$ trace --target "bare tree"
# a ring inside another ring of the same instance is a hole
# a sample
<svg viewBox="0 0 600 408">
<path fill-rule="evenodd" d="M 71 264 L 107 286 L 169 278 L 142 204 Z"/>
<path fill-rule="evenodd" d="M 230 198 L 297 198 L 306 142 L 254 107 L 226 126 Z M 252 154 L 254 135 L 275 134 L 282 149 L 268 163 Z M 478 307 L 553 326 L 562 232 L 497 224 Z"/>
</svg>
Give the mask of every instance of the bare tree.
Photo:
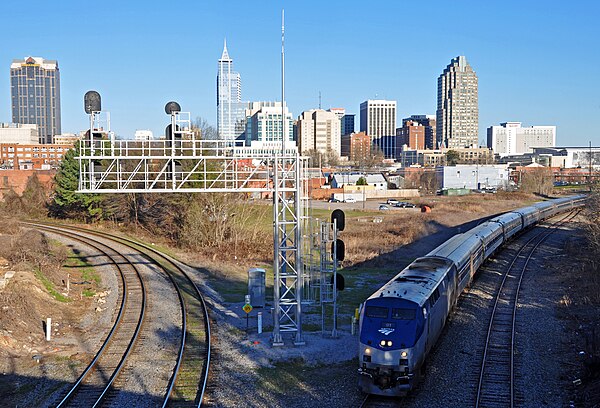
<svg viewBox="0 0 600 408">
<path fill-rule="evenodd" d="M 543 195 L 549 195 L 552 191 L 554 178 L 551 169 L 545 167 L 543 168 L 536 168 L 528 169 L 522 173 L 520 187 L 522 192 L 535 193 Z"/>
<path fill-rule="evenodd" d="M 192 130 L 195 134 L 196 138 L 206 140 L 218 140 L 218 135 L 217 131 L 215 127 L 209 124 L 207 120 L 203 118 L 198 116 L 194 121 L 193 119 L 191 126 L 192 126 Z"/>
<path fill-rule="evenodd" d="M 271 209 L 267 206 L 252 206 L 245 203 L 242 194 L 207 193 L 195 197 L 187 207 L 180 241 L 183 246 L 196 250 L 213 249 L 216 255 L 221 257 L 230 255 L 234 258 L 241 254 L 248 259 L 260 257 L 268 258 L 272 249 L 272 242 L 268 237 L 268 233 L 261 227 L 260 222 Z"/>
<path fill-rule="evenodd" d="M 435 171 L 429 171 L 425 170 L 420 177 L 420 187 L 425 191 L 429 192 L 429 193 L 437 191 L 439 185 L 437 177 Z"/>
<path fill-rule="evenodd" d="M 327 149 L 326 153 L 316 149 L 309 149 L 302 153 L 310 158 L 310 163 L 311 167 L 336 166 L 339 164 L 339 156 L 337 152 L 332 149 Z"/>
<path fill-rule="evenodd" d="M 356 163 L 360 168 L 372 168 L 378 166 L 382 164 L 385 157 L 383 151 L 377 146 L 373 146 L 369 154 L 357 158 Z"/>
<path fill-rule="evenodd" d="M 327 166 L 337 166 L 339 163 L 339 155 L 335 150 L 328 148 L 325 154 Z"/>
<path fill-rule="evenodd" d="M 309 157 L 309 162 L 311 167 L 321 167 L 323 163 L 322 162 L 322 153 L 315 149 L 310 149 L 303 152 L 303 155 Z"/>
</svg>

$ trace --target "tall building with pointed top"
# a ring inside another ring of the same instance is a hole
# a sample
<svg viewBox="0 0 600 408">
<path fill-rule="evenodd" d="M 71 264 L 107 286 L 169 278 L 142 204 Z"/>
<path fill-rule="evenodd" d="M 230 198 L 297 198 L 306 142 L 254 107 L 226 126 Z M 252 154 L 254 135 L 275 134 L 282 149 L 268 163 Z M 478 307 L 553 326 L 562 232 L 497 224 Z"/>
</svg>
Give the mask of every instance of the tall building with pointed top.
<svg viewBox="0 0 600 408">
<path fill-rule="evenodd" d="M 57 60 L 46 60 L 40 57 L 28 57 L 21 60 L 15 59 L 10 66 L 11 92 L 12 122 L 20 124 L 36 124 L 38 128 L 39 142 L 48 144 L 53 143 L 54 136 L 61 134 L 60 85 L 60 75 Z"/>
<path fill-rule="evenodd" d="M 478 146 L 478 79 L 476 73 L 468 63 L 465 56 L 459 56 L 452 59 L 438 79 L 438 93 L 436 119 L 436 126 L 437 148 L 443 147 L 450 148 L 465 148 Z"/>
<path fill-rule="evenodd" d="M 233 62 L 228 53 L 226 41 L 225 40 L 222 55 L 218 62 L 217 87 L 217 130 L 219 139 L 226 140 L 236 139 L 244 132 L 245 124 L 245 106 L 241 101 L 241 81 L 240 74 L 233 71 Z"/>
</svg>

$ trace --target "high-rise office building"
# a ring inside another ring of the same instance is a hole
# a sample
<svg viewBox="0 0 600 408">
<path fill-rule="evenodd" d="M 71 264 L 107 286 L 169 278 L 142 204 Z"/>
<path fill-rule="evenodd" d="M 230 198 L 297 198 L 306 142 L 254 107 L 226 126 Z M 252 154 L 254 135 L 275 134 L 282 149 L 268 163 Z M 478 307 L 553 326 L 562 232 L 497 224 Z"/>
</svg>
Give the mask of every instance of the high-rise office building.
<svg viewBox="0 0 600 408">
<path fill-rule="evenodd" d="M 436 135 L 438 142 L 436 147 L 457 148 L 478 147 L 478 77 L 463 55 L 452 59 L 450 63 L 438 78 L 437 118 L 436 123 L 437 128 Z"/>
<path fill-rule="evenodd" d="M 499 124 L 501 126 L 492 126 L 487 129 L 487 147 L 492 149 L 494 153 L 501 156 L 518 155 L 526 153 L 533 153 L 533 147 L 554 147 L 556 140 L 556 126 L 542 126 L 522 127 L 520 122 L 507 122 Z"/>
<path fill-rule="evenodd" d="M 346 114 L 342 117 L 341 122 L 341 134 L 344 135 L 350 134 L 354 133 L 355 129 L 355 114 Z"/>
<path fill-rule="evenodd" d="M 28 57 L 22 60 L 13 60 L 10 68 L 11 88 L 12 122 L 22 124 L 37 124 L 40 143 L 52 143 L 54 135 L 61 134 L 60 85 L 60 75 L 57 60 L 45 60 L 40 57 Z"/>
<path fill-rule="evenodd" d="M 373 144 L 378 146 L 383 151 L 385 158 L 394 158 L 396 154 L 395 136 L 396 132 L 396 101 L 380 100 L 368 100 L 360 104 L 360 131 L 365 133 L 371 137 Z"/>
<path fill-rule="evenodd" d="M 239 73 L 233 71 L 233 62 L 228 53 L 226 42 L 225 42 L 221 58 L 218 61 L 217 88 L 217 128 L 218 138 L 222 140 L 234 140 L 244 132 L 245 124 L 245 109 L 248 105 L 241 102 L 241 78 Z"/>
<path fill-rule="evenodd" d="M 336 113 L 317 109 L 303 112 L 298 118 L 297 127 L 298 145 L 302 153 L 312 150 L 316 150 L 322 153 L 327 153 L 327 151 L 334 151 L 339 157 L 341 154 L 341 123 Z"/>
<path fill-rule="evenodd" d="M 245 136 L 247 145 L 266 148 L 276 148 L 281 146 L 282 138 L 282 106 L 281 102 L 250 102 L 245 112 L 246 121 Z M 286 150 L 290 148 L 295 148 L 296 144 L 293 140 L 293 118 L 286 105 L 283 111 L 285 118 L 285 124 Z"/>
</svg>

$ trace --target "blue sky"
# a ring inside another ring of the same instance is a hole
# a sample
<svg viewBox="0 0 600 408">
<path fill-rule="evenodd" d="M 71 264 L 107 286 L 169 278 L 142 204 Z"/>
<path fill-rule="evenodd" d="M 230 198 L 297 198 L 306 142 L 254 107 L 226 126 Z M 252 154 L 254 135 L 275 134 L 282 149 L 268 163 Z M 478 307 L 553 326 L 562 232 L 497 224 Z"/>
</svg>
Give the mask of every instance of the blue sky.
<svg viewBox="0 0 600 408">
<path fill-rule="evenodd" d="M 295 117 L 305 110 L 317 107 L 321 91 L 323 108 L 344 107 L 351 113 L 358 113 L 361 101 L 376 98 L 398 100 L 398 120 L 413 114 L 436 114 L 437 78 L 452 57 L 464 54 L 479 76 L 480 141 L 484 141 L 486 127 L 506 121 L 521 121 L 525 125 L 558 125 L 557 145 L 600 145 L 600 1 L 376 1 L 372 2 L 336 1 L 177 1 L 33 1 L 24 7 L 15 1 L 2 1 L 0 7 L 0 34 L 4 41 L 0 51 L 0 61 L 6 75 L 0 76 L 0 122 L 11 122 L 9 72 L 11 60 L 31 55 L 58 60 L 61 72 L 62 132 L 77 132 L 87 126 L 82 97 L 91 88 L 102 94 L 103 110 L 111 112 L 112 128 L 120 137 L 132 137 L 135 129 L 150 129 L 159 136 L 168 122 L 163 106 L 170 100 L 177 100 L 183 109 L 216 125 L 216 71 L 225 37 L 235 68 L 241 75 L 243 100 L 281 100 L 280 79 L 281 8 L 286 8 L 286 100 Z"/>
</svg>

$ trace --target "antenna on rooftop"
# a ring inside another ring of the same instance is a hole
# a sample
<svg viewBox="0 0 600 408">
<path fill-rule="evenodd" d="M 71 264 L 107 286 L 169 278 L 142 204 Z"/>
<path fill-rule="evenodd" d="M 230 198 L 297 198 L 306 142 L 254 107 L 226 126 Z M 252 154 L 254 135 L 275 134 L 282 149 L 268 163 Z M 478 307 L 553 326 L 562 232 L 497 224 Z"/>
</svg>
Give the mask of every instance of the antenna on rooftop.
<svg viewBox="0 0 600 408">
<path fill-rule="evenodd" d="M 282 101 L 282 123 L 281 127 L 282 133 L 282 154 L 285 154 L 285 147 L 286 143 L 285 138 L 286 138 L 285 125 L 285 68 L 284 45 L 284 9 L 282 9 L 282 20 L 281 43 L 281 68 L 282 72 L 281 77 Z"/>
<path fill-rule="evenodd" d="M 319 109 L 321 109 L 321 91 L 319 91 Z"/>
</svg>

